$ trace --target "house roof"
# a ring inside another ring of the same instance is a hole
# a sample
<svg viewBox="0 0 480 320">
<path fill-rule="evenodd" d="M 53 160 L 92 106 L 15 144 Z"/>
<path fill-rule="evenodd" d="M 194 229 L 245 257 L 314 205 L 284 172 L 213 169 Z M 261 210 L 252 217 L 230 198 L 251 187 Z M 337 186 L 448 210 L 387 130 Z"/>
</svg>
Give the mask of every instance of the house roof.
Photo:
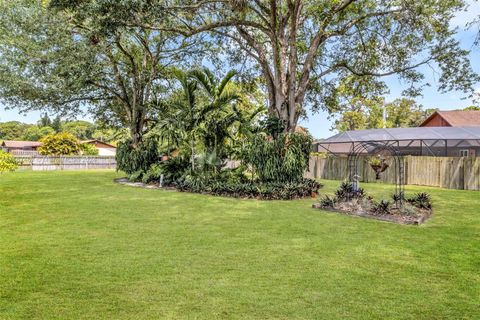
<svg viewBox="0 0 480 320">
<path fill-rule="evenodd" d="M 438 115 L 444 119 L 447 123 L 453 127 L 480 127 L 480 111 L 466 110 L 455 110 L 451 111 L 436 111 L 425 120 L 419 127 L 426 125 L 434 116 Z"/>
<path fill-rule="evenodd" d="M 4 140 L 2 144 L 2 146 L 9 148 L 23 148 L 38 147 L 42 145 L 42 143 L 37 141 L 20 141 L 8 140 Z"/>
<path fill-rule="evenodd" d="M 116 148 L 116 147 L 112 145 L 99 140 L 93 139 L 89 140 L 85 140 L 81 141 L 82 144 L 86 143 L 93 144 L 98 144 L 96 143 L 104 145 L 107 147 L 112 148 Z"/>
</svg>

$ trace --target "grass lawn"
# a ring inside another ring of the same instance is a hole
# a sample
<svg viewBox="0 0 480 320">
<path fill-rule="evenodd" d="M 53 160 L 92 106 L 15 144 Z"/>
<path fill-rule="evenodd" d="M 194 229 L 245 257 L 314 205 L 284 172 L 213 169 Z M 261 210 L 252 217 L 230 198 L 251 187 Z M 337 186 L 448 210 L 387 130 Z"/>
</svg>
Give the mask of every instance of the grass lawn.
<svg viewBox="0 0 480 320">
<path fill-rule="evenodd" d="M 241 200 L 157 190 L 149 190 L 117 185 L 111 181 L 117 175 L 111 171 L 72 172 L 19 172 L 0 176 L 0 319 L 120 319 L 267 319 L 336 319 L 480 319 L 480 192 L 408 187 L 407 193 L 426 190 L 433 195 L 434 217 L 422 226 L 407 226 L 310 209 L 313 199 L 290 201 L 267 201 Z M 393 187 L 376 184 L 364 185 L 365 189 L 376 196 L 390 194 Z M 331 192 L 340 182 L 327 181 L 323 192 Z"/>
</svg>

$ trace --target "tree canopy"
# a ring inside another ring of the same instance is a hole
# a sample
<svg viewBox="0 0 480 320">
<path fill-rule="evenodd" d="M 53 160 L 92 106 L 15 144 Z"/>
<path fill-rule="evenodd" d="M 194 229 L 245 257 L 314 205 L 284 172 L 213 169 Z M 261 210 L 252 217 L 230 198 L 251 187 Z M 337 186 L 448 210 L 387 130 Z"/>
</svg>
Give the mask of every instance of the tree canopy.
<svg viewBox="0 0 480 320">
<path fill-rule="evenodd" d="M 151 26 L 135 20 L 128 23 L 144 25 L 159 30 L 167 30 L 190 36 L 208 31 L 223 44 L 223 49 L 232 62 L 254 65 L 259 67 L 250 69 L 254 74 L 257 69 L 262 76 L 268 96 L 269 111 L 286 122 L 286 130 L 294 130 L 299 117 L 305 114 L 305 105 L 310 105 L 313 110 L 337 108 L 337 89 L 344 79 L 353 77 L 355 81 L 369 84 L 360 87 L 364 96 L 384 84 L 381 79 L 385 76 L 396 75 L 407 83 L 405 94 L 416 95 L 425 83 L 420 67 L 424 65 L 431 65 L 440 72 L 439 90 L 459 90 L 471 93 L 473 85 L 478 78 L 473 72 L 467 57 L 468 51 L 461 49 L 450 26 L 450 21 L 454 14 L 466 6 L 465 1 L 418 1 L 402 0 L 398 1 L 352 0 L 333 1 L 327 0 L 305 1 L 301 0 L 291 1 L 222 1 L 195 1 L 174 5 L 165 5 L 163 9 L 173 11 L 180 23 L 164 25 L 160 20 Z"/>
<path fill-rule="evenodd" d="M 65 114 L 77 114 L 82 111 L 82 107 L 89 107 L 90 112 L 105 122 L 116 124 L 129 128 L 134 143 L 141 140 L 152 112 L 152 102 L 160 99 L 165 90 L 167 76 L 170 65 L 181 61 L 184 65 L 197 55 L 188 39 L 160 31 L 155 31 L 139 26 L 121 26 L 122 18 L 121 14 L 128 14 L 114 1 L 97 2 L 93 1 L 41 1 L 15 0 L 1 3 L 0 11 L 0 95 L 7 104 L 25 111 L 35 109 L 48 109 Z M 145 14 L 143 21 L 148 22 L 149 14 Z"/>
<path fill-rule="evenodd" d="M 389 91 L 383 77 L 398 76 L 405 85 L 404 96 L 416 97 L 427 84 L 423 73 L 427 65 L 439 72 L 438 87 L 440 91 L 459 90 L 470 96 L 479 77 L 471 69 L 467 50 L 462 49 L 454 37 L 456 30 L 451 27 L 450 22 L 455 13 L 466 8 L 466 1 L 358 0 L 279 0 L 273 1 L 225 0 L 192 0 L 184 1 L 146 0 L 124 1 L 102 0 L 57 0 L 43 1 L 13 0 L 0 3 L 0 95 L 7 105 L 25 110 L 48 109 L 63 113 L 78 113 L 84 106 L 105 123 L 128 128 L 134 145 L 139 142 L 151 127 L 149 123 L 162 115 L 155 107 L 179 88 L 172 80 L 171 66 L 184 69 L 201 62 L 218 66 L 220 72 L 233 67 L 244 77 L 261 83 L 269 112 L 283 121 L 285 130 L 293 132 L 300 117 L 305 116 L 308 109 L 315 111 L 322 109 L 335 112 L 344 104 L 345 85 L 351 88 L 353 96 L 373 102 Z"/>
</svg>

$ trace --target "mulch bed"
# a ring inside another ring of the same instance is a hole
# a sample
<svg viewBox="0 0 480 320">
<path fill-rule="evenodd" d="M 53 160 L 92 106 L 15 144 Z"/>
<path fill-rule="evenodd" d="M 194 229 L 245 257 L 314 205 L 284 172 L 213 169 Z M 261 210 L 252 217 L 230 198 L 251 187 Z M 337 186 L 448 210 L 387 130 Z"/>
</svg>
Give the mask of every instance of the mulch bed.
<svg viewBox="0 0 480 320">
<path fill-rule="evenodd" d="M 391 214 L 375 214 L 370 212 L 362 211 L 349 211 L 330 208 L 323 208 L 318 204 L 313 204 L 312 208 L 348 215 L 362 217 L 401 224 L 412 225 L 419 225 L 423 223 L 430 218 L 433 212 L 430 210 L 421 210 L 419 216 L 407 216 L 393 213 Z"/>
<path fill-rule="evenodd" d="M 147 184 L 140 182 L 132 182 L 127 178 L 118 178 L 113 180 L 115 181 L 113 182 L 120 184 L 134 187 L 138 187 L 148 189 L 156 189 L 167 190 L 176 191 L 177 189 L 172 187 L 168 187 L 168 186 L 161 187 L 157 184 Z"/>
</svg>

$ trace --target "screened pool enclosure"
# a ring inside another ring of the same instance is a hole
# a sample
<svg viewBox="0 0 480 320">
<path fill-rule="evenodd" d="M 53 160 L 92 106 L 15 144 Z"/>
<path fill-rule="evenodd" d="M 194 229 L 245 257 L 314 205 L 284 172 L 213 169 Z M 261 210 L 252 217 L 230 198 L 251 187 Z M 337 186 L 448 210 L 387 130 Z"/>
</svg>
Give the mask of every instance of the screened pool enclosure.
<svg viewBox="0 0 480 320">
<path fill-rule="evenodd" d="M 419 127 L 415 128 L 397 128 L 348 131 L 335 135 L 325 140 L 317 142 L 314 147 L 314 151 L 321 152 L 326 152 L 336 155 L 347 155 L 352 153 L 361 154 L 370 154 L 381 146 L 385 149 L 394 150 L 399 155 L 434 156 L 446 156 L 471 157 L 480 156 L 480 127 Z"/>
</svg>

